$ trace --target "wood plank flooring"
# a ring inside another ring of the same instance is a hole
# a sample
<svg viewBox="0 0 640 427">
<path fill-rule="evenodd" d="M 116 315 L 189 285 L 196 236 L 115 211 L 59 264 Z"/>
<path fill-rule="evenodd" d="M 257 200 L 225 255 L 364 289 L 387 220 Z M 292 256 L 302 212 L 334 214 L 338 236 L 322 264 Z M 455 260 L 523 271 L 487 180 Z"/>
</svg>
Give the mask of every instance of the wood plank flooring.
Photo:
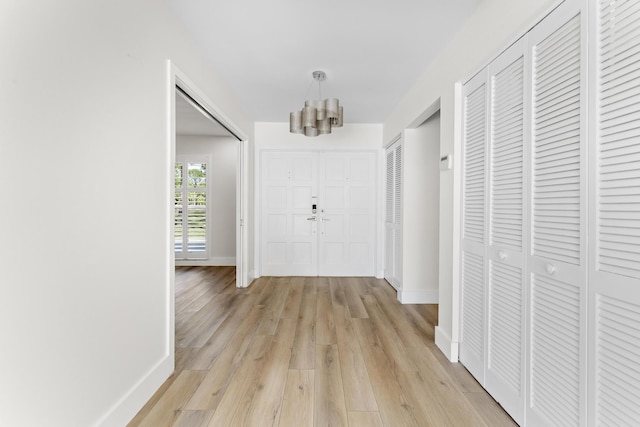
<svg viewBox="0 0 640 427">
<path fill-rule="evenodd" d="M 235 289 L 235 269 L 231 267 L 178 267 L 176 273 L 176 370 L 129 424 L 130 427 L 145 426 L 155 427 L 244 426 L 253 427 L 348 426 L 352 427 L 399 426 L 516 426 L 514 422 L 461 365 L 449 363 L 434 344 L 434 325 L 437 320 L 437 305 L 402 305 L 397 302 L 395 290 L 383 280 L 371 278 L 262 277 L 246 289 Z"/>
</svg>

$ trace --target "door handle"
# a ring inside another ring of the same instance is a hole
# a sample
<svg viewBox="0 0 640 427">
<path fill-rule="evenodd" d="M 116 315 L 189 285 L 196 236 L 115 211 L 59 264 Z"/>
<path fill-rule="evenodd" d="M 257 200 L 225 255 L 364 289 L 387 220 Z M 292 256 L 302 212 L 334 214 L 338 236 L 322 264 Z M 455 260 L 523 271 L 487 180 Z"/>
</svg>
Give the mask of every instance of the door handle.
<svg viewBox="0 0 640 427">
<path fill-rule="evenodd" d="M 545 267 L 548 274 L 552 275 L 554 274 L 556 270 L 556 266 L 550 263 L 547 263 Z"/>
<path fill-rule="evenodd" d="M 316 221 L 317 219 L 315 216 L 313 217 L 309 217 L 308 216 L 307 221 Z"/>
<path fill-rule="evenodd" d="M 331 220 L 328 218 L 320 218 L 321 223 L 322 222 L 326 222 Z"/>
</svg>

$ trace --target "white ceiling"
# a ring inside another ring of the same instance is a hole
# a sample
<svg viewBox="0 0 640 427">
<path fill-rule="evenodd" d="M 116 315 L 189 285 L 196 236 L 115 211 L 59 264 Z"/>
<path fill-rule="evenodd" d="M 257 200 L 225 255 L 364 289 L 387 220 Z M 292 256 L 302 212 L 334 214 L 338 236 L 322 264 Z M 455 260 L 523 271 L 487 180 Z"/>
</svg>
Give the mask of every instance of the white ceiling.
<svg viewBox="0 0 640 427">
<path fill-rule="evenodd" d="M 317 83 L 307 93 L 313 80 L 311 73 L 315 70 L 325 70 L 328 79 L 322 84 L 322 97 L 337 97 L 344 107 L 345 123 L 382 123 L 414 84 L 433 59 L 482 0 L 328 0 L 320 1 L 300 0 L 165 0 L 175 14 L 185 25 L 196 43 L 203 49 L 216 72 L 241 103 L 252 121 L 287 122 L 290 112 L 302 108 L 305 99 L 318 98 Z"/>
</svg>

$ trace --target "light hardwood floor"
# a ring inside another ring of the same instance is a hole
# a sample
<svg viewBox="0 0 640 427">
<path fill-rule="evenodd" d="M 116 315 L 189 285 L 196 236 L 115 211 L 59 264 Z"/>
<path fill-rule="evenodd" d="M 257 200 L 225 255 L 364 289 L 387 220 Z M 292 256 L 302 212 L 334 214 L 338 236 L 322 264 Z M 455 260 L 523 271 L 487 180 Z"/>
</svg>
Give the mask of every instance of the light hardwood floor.
<svg viewBox="0 0 640 427">
<path fill-rule="evenodd" d="M 434 326 L 437 321 L 437 305 L 402 305 L 397 302 L 395 290 L 383 280 L 368 278 L 262 277 L 246 289 L 235 289 L 234 267 L 185 267 L 176 269 L 176 370 L 131 422 L 128 426 L 175 427 L 220 426 L 229 427 L 372 426 L 512 426 L 516 425 L 460 364 L 450 364 L 434 344 Z"/>
</svg>

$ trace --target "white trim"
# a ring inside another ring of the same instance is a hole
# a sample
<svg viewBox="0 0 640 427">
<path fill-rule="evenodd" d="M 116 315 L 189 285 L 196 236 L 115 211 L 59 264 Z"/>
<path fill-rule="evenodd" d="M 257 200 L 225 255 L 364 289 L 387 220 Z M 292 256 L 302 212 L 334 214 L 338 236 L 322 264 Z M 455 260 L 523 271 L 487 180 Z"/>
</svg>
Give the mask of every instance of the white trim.
<svg viewBox="0 0 640 427">
<path fill-rule="evenodd" d="M 397 300 L 403 304 L 439 304 L 439 291 L 435 290 L 405 290 L 399 289 L 397 293 Z"/>
<path fill-rule="evenodd" d="M 212 257 L 205 260 L 187 259 L 189 260 L 176 260 L 175 263 L 176 266 L 236 266 L 236 257 Z"/>
<path fill-rule="evenodd" d="M 389 143 L 384 145 L 384 150 L 386 150 L 396 143 L 402 139 L 404 131 L 403 131 L 397 135 L 394 138 L 393 137 Z"/>
<path fill-rule="evenodd" d="M 459 352 L 459 346 L 458 342 L 453 342 L 450 337 L 443 329 L 436 325 L 435 330 L 435 342 L 436 346 L 440 349 L 450 362 L 454 363 L 458 362 Z"/>
<path fill-rule="evenodd" d="M 121 426 L 126 425 L 147 402 L 152 395 L 159 389 L 166 380 L 174 371 L 174 366 L 173 357 L 166 357 L 159 362 L 144 376 L 125 393 L 94 425 L 97 426 Z"/>
<path fill-rule="evenodd" d="M 236 258 L 237 264 L 236 287 L 246 287 L 248 284 L 247 280 L 248 260 L 245 255 L 247 244 L 247 233 L 241 225 L 245 223 L 246 198 L 248 193 L 246 186 L 248 170 L 247 156 L 242 156 L 246 151 L 248 138 L 222 111 L 216 104 L 212 102 L 196 84 L 192 81 L 174 64 L 168 59 L 170 79 L 169 91 L 175 92 L 176 85 L 199 104 L 205 110 L 238 138 L 240 137 L 239 146 L 238 167 L 236 173 L 237 190 L 236 199 Z M 173 155 L 175 155 L 175 115 L 172 115 L 170 125 L 174 127 L 171 134 Z M 172 94 L 170 109 L 175 110 L 175 94 Z M 173 110 L 169 113 L 174 114 Z"/>
</svg>

